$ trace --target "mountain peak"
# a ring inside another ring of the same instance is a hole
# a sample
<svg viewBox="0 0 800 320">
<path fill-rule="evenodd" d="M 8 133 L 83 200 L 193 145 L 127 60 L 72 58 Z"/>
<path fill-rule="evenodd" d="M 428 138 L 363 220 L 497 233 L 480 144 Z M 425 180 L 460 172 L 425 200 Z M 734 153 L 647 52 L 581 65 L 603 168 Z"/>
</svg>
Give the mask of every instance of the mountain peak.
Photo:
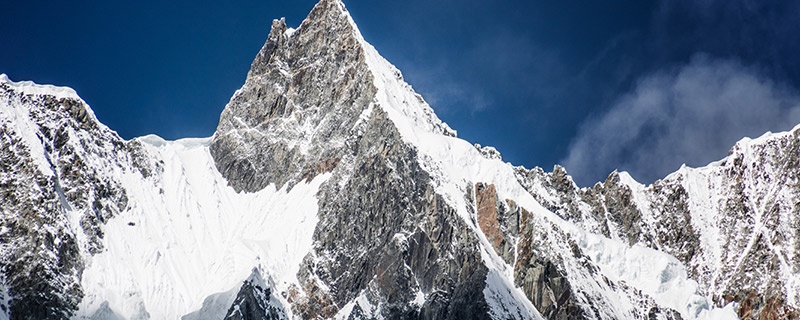
<svg viewBox="0 0 800 320">
<path fill-rule="evenodd" d="M 308 16 L 296 30 L 289 29 L 283 19 L 274 21 L 268 39 L 254 60 L 245 83 L 223 110 L 211 149 L 222 172 L 237 189 L 255 191 L 273 183 L 280 186 L 290 181 L 298 181 L 309 174 L 319 161 L 333 161 L 347 143 L 351 143 L 366 123 L 375 101 L 376 86 L 365 55 L 364 41 L 341 1 L 323 0 L 316 5 Z M 270 155 L 279 164 L 250 160 L 252 152 Z"/>
<path fill-rule="evenodd" d="M 361 38 L 358 29 L 341 1 L 337 0 L 323 0 L 316 4 L 307 17 L 295 31 L 287 26 L 284 18 L 273 20 L 270 32 L 264 45 L 252 63 L 248 78 L 261 75 L 269 68 L 269 63 L 275 59 L 275 53 L 278 47 L 286 45 L 296 32 L 299 37 L 305 38 L 297 41 L 305 42 L 310 40 L 326 42 L 333 37 Z"/>
<path fill-rule="evenodd" d="M 309 20 L 313 20 L 319 16 L 323 16 L 327 18 L 333 18 L 331 17 L 341 18 L 345 18 L 351 20 L 349 13 L 346 8 L 344 3 L 340 0 L 320 0 L 314 7 L 307 18 Z"/>
<path fill-rule="evenodd" d="M 404 138 L 415 138 L 417 131 L 455 136 L 455 132 L 437 118 L 430 106 L 404 81 L 401 73 L 366 42 L 341 1 L 324 0 L 319 2 L 296 30 L 289 29 L 284 19 L 274 20 L 267 40 L 253 62 L 245 83 L 223 110 L 211 149 L 221 171 L 238 190 L 258 191 L 272 182 L 279 186 L 291 181 L 298 181 L 320 162 L 330 162 L 342 158 L 343 148 L 351 148 L 363 133 L 376 108 L 384 111 Z M 252 152 L 280 157 L 278 164 L 251 160 Z"/>
</svg>

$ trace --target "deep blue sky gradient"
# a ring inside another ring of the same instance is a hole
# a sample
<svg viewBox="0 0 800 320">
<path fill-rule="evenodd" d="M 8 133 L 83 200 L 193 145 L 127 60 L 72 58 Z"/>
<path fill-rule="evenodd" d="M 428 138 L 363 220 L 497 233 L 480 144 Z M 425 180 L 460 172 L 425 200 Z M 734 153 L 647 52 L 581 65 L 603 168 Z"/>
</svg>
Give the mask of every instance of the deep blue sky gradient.
<svg viewBox="0 0 800 320">
<path fill-rule="evenodd" d="M 711 59 L 733 59 L 747 66 L 754 66 L 767 78 L 793 89 L 800 78 L 800 36 L 800 5 L 791 2 L 731 0 L 665 1 L 616 0 L 600 1 L 508 1 L 440 0 L 379 1 L 351 0 L 345 3 L 366 39 L 403 72 L 407 81 L 432 104 L 438 115 L 471 142 L 495 146 L 509 162 L 527 167 L 542 166 L 547 170 L 567 156 L 570 144 L 584 126 L 606 112 L 644 76 L 688 64 L 699 52 Z M 47 1 L 31 0 L 0 4 L 0 73 L 7 73 L 12 80 L 25 80 L 73 87 L 92 107 L 100 120 L 126 138 L 154 133 L 168 139 L 212 135 L 221 111 L 235 90 L 242 85 L 251 62 L 266 39 L 272 19 L 286 17 L 288 25 L 296 28 L 317 1 Z M 713 154 L 683 160 L 693 166 L 725 155 Z M 609 169 L 602 168 L 602 173 L 576 178 L 585 185 L 603 178 Z M 656 173 L 656 177 L 677 168 L 679 162 Z"/>
</svg>

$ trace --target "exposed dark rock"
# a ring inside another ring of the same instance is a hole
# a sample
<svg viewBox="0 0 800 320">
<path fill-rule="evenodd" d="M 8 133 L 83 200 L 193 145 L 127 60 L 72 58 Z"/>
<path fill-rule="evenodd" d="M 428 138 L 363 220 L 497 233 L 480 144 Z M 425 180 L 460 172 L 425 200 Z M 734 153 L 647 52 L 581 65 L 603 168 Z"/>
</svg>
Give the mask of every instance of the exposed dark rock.
<svg viewBox="0 0 800 320">
<path fill-rule="evenodd" d="M 126 143 L 113 132 L 99 125 L 87 110 L 88 106 L 76 98 L 59 98 L 45 94 L 26 94 L 3 82 L 0 85 L 0 103 L 9 109 L 13 105 L 23 105 L 34 124 L 32 128 L 44 151 L 44 155 L 36 155 L 27 141 L 22 136 L 31 132 L 16 132 L 16 123 L 0 122 L 0 223 L 0 243 L 0 271 L 4 274 L 10 300 L 8 306 L 12 319 L 64 319 L 72 316 L 83 296 L 80 280 L 84 266 L 83 255 L 102 251 L 103 223 L 127 207 L 127 197 L 124 189 L 99 168 L 87 164 L 87 159 L 101 162 L 110 167 L 128 168 L 129 155 Z M 80 243 L 70 224 L 68 213 L 79 214 L 86 244 Z M 38 162 L 35 157 L 44 157 L 46 163 Z M 82 252 L 81 246 L 88 248 L 88 252 Z"/>
<path fill-rule="evenodd" d="M 223 318 L 225 320 L 282 320 L 287 319 L 285 312 L 280 307 L 270 303 L 272 291 L 271 288 L 267 287 L 260 278 L 254 271 L 255 276 L 245 280 L 238 292 L 234 301 Z"/>
<path fill-rule="evenodd" d="M 376 91 L 364 54 L 353 27 L 338 1 L 326 0 L 316 5 L 300 28 L 290 37 L 286 34 L 286 24 L 281 21 L 274 22 L 269 38 L 253 63 L 246 82 L 224 109 L 215 137 L 211 144 L 211 152 L 220 171 L 236 190 L 257 191 L 272 183 L 278 186 L 310 178 L 322 172 L 329 171 L 343 158 L 354 153 L 363 123 L 359 123 L 359 115 L 371 106 Z"/>
<path fill-rule="evenodd" d="M 387 306 L 380 311 L 387 318 L 419 316 L 441 316 L 440 320 L 485 317 L 487 309 L 481 290 L 485 286 L 486 268 L 481 262 L 475 238 L 452 209 L 432 189 L 426 172 L 419 167 L 414 150 L 405 144 L 381 110 L 375 109 L 362 139 L 351 169 L 341 169 L 352 173 L 343 188 L 334 180 L 324 185 L 320 199 L 320 221 L 315 232 L 315 250 L 305 260 L 299 278 L 307 280 L 314 274 L 331 288 L 330 296 L 337 305 L 342 305 L 364 290 L 371 291 L 380 304 Z M 438 297 L 420 307 L 412 303 L 416 291 Z"/>
<path fill-rule="evenodd" d="M 585 317 L 584 311 L 576 305 L 571 286 L 564 276 L 559 272 L 554 264 L 544 259 L 537 253 L 534 240 L 535 234 L 531 227 L 530 213 L 521 208 L 521 225 L 520 242 L 517 249 L 518 255 L 517 261 L 514 267 L 514 276 L 515 284 L 520 287 L 528 298 L 542 315 L 547 319 L 580 319 Z"/>
<path fill-rule="evenodd" d="M 525 293 L 543 316 L 547 319 L 569 319 L 582 317 L 581 310 L 573 304 L 571 304 L 571 289 L 566 279 L 557 271 L 552 263 L 539 260 L 528 261 L 524 268 L 524 275 L 518 280 Z"/>
<path fill-rule="evenodd" d="M 387 318 L 440 316 L 452 319 L 486 317 L 487 307 L 482 294 L 486 275 L 475 237 L 429 183 L 431 179 L 418 163 L 414 149 L 403 142 L 393 124 L 379 107 L 373 106 L 376 91 L 363 49 L 352 24 L 338 1 L 322 0 L 312 11 L 302 25 L 289 38 L 283 21 L 275 21 L 269 39 L 254 62 L 245 85 L 230 102 L 223 113 L 211 150 L 219 170 L 237 190 L 256 191 L 271 183 L 281 185 L 309 179 L 324 172 L 332 172 L 333 176 L 319 192 L 320 221 L 314 235 L 314 250 L 305 260 L 298 276 L 303 287 L 292 299 L 294 311 L 306 317 L 329 317 L 363 291 L 382 307 L 380 313 Z M 439 297 L 420 306 L 413 303 L 419 291 Z M 311 123 L 313 135 L 303 135 L 299 123 Z M 283 141 L 299 142 L 292 146 Z"/>
<path fill-rule="evenodd" d="M 794 310 L 786 301 L 785 284 L 782 280 L 782 272 L 796 273 L 799 259 L 780 249 L 789 246 L 800 250 L 799 240 L 786 235 L 800 233 L 798 224 L 800 187 L 796 182 L 800 174 L 798 170 L 799 130 L 753 144 L 749 141 L 742 142 L 733 148 L 727 158 L 700 171 L 686 168 L 639 190 L 634 190 L 620 179 L 621 173 L 613 172 L 606 181 L 591 188 L 578 189 L 558 166 L 553 173 L 544 173 L 538 168 L 531 170 L 517 169 L 517 176 L 521 184 L 546 207 L 560 216 L 594 232 L 606 234 L 609 226 L 618 231 L 616 237 L 631 244 L 642 245 L 671 254 L 685 264 L 690 277 L 699 282 L 701 290 L 715 290 L 712 294 L 715 305 L 720 307 L 731 301 L 739 302 L 740 314 L 760 315 L 769 300 L 781 310 Z M 701 235 L 704 230 L 697 230 L 698 223 L 703 229 L 718 228 L 718 237 L 709 238 L 707 246 L 719 246 L 720 257 L 702 249 Z M 782 263 L 782 259 L 793 264 L 788 271 Z M 705 217 L 702 221 L 695 221 L 695 217 Z M 792 314 L 780 310 L 779 314 Z M 637 196 L 640 202 L 632 201 Z M 694 188 L 693 194 L 687 188 Z"/>
<path fill-rule="evenodd" d="M 501 246 L 504 241 L 503 235 L 500 230 L 497 211 L 497 204 L 498 200 L 494 185 L 486 185 L 482 183 L 476 183 L 476 196 L 478 223 L 481 229 L 498 254 L 502 254 L 500 251 Z"/>
<path fill-rule="evenodd" d="M 515 258 L 514 243 L 513 238 L 518 235 L 519 217 L 519 209 L 511 199 L 504 202 L 499 201 L 494 185 L 481 183 L 476 184 L 475 202 L 477 209 L 478 225 L 489 241 L 497 254 L 501 257 L 509 264 L 513 264 Z"/>
<path fill-rule="evenodd" d="M 356 304 L 351 311 L 348 317 L 347 316 L 347 320 L 369 320 L 374 319 L 367 316 L 358 304 Z"/>
</svg>

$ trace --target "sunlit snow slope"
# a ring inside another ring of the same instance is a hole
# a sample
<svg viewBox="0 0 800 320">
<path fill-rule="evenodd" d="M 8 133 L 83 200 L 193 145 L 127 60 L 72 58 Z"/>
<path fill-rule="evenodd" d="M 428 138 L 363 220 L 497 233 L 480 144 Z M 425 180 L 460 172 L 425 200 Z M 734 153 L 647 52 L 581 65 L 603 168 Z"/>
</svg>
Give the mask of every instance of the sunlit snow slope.
<svg viewBox="0 0 800 320">
<path fill-rule="evenodd" d="M 156 136 L 147 136 L 137 139 L 143 142 L 148 155 L 163 162 L 163 173 L 148 180 L 133 172 L 120 177 L 127 191 L 131 208 L 105 225 L 107 250 L 93 258 L 84 273 L 82 281 L 86 295 L 81 308 L 88 317 L 106 300 L 110 308 L 126 318 L 141 316 L 145 311 L 155 318 L 175 319 L 200 308 L 204 298 L 212 294 L 237 288 L 255 266 L 267 272 L 263 275 L 275 279 L 279 290 L 287 290 L 289 284 L 297 282 L 295 275 L 301 261 L 311 244 L 311 236 L 317 221 L 317 204 L 315 193 L 328 176 L 322 175 L 307 183 L 298 184 L 289 191 L 270 186 L 256 193 L 236 193 L 218 173 L 208 151 L 208 139 L 185 139 L 167 142 Z"/>
</svg>

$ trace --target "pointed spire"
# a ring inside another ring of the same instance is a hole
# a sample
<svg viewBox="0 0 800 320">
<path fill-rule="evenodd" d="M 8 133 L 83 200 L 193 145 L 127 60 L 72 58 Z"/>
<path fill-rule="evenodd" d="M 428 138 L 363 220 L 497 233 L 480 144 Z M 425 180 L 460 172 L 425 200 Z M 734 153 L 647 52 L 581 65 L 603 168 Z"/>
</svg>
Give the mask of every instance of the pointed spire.
<svg viewBox="0 0 800 320">
<path fill-rule="evenodd" d="M 308 23 L 316 24 L 316 23 L 336 25 L 344 21 L 348 27 L 349 27 L 347 31 L 359 32 L 344 4 L 341 0 L 322 0 L 317 3 L 301 25 L 301 28 Z"/>
<path fill-rule="evenodd" d="M 281 18 L 280 20 L 273 20 L 272 26 L 267 40 L 252 63 L 249 71 L 247 77 L 250 78 L 257 75 L 263 74 L 266 70 L 271 59 L 277 48 L 285 44 L 288 40 L 286 35 L 287 26 L 285 22 L 285 18 Z"/>
<path fill-rule="evenodd" d="M 361 42 L 362 37 L 344 4 L 341 0 L 321 0 L 314 7 L 296 31 L 307 41 L 310 33 L 313 40 L 322 37 L 330 38 L 334 34 L 338 38 L 352 37 Z M 264 74 L 269 68 L 269 64 L 280 47 L 286 45 L 290 39 L 294 37 L 295 30 L 290 30 L 286 24 L 284 17 L 279 20 L 274 20 L 267 40 L 254 60 L 248 73 L 248 78 Z"/>
</svg>

